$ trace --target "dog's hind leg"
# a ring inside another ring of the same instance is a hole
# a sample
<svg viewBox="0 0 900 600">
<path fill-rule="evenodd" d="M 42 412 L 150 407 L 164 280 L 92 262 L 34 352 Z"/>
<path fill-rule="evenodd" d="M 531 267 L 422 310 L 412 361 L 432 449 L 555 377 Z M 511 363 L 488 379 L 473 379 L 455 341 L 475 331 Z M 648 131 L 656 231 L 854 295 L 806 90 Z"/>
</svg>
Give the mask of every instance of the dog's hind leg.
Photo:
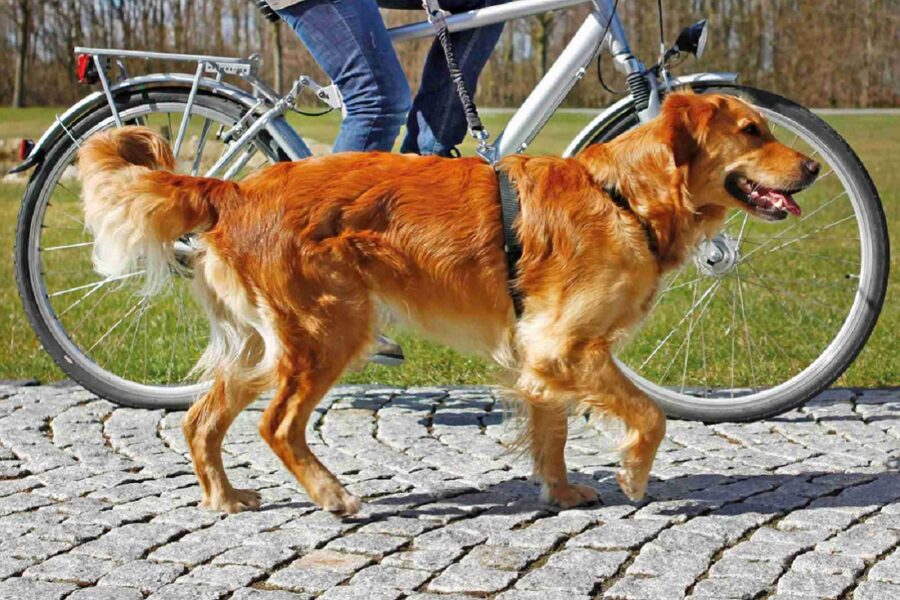
<svg viewBox="0 0 900 600">
<path fill-rule="evenodd" d="M 259 506 L 259 496 L 254 490 L 240 490 L 232 487 L 227 477 L 222 460 L 221 449 L 222 442 L 228 429 L 239 412 L 256 398 L 260 390 L 253 382 L 247 382 L 220 372 L 208 393 L 189 410 L 183 422 L 183 431 L 191 453 L 194 467 L 203 491 L 203 499 L 201 505 L 216 510 L 233 513 Z"/>
<path fill-rule="evenodd" d="M 345 301 L 325 307 L 310 304 L 302 311 L 298 311 L 298 321 L 304 319 L 309 325 L 284 323 L 282 334 L 285 350 L 277 369 L 278 391 L 261 418 L 260 433 L 267 443 L 305 489 L 314 503 L 329 511 L 343 516 L 359 511 L 360 501 L 346 490 L 338 480 L 318 459 L 309 448 L 306 436 L 307 423 L 315 407 L 352 361 L 367 347 L 371 336 L 371 305 L 367 298 L 358 296 L 352 299 L 352 292 L 345 290 Z"/>
<path fill-rule="evenodd" d="M 597 500 L 597 492 L 589 486 L 579 484 L 569 485 L 564 456 L 564 450 L 567 438 L 568 414 L 568 404 L 564 401 L 555 401 L 543 399 L 528 401 L 528 407 L 530 422 L 531 446 L 535 477 L 542 482 L 542 495 L 544 499 L 565 508 L 591 503 Z"/>
<path fill-rule="evenodd" d="M 305 489 L 314 503 L 329 511 L 343 516 L 357 512 L 360 507 L 360 500 L 348 492 L 331 472 L 318 460 L 309 447 L 306 437 L 306 429 L 309 418 L 318 403 L 344 370 L 331 365 L 325 368 L 315 368 L 309 362 L 286 356 L 279 367 L 279 389 L 261 419 L 260 431 L 263 438 Z"/>
</svg>

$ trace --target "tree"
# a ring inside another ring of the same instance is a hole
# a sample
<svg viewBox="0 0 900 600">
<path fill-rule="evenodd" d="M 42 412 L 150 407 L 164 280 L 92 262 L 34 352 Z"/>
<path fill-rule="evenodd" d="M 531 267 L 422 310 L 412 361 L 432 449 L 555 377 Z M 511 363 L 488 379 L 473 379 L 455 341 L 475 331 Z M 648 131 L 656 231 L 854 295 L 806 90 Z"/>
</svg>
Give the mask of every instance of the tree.
<svg viewBox="0 0 900 600">
<path fill-rule="evenodd" d="M 540 75 L 543 76 L 547 71 L 551 37 L 554 29 L 556 13 L 550 12 L 534 16 L 532 32 L 533 42 L 538 51 Z"/>
<path fill-rule="evenodd" d="M 274 72 L 275 88 L 279 94 L 283 92 L 283 49 L 281 31 L 281 20 L 272 23 Z"/>
<path fill-rule="evenodd" d="M 31 0 L 17 0 L 14 13 L 16 26 L 16 66 L 14 82 L 12 106 L 16 108 L 24 107 L 25 72 L 31 23 Z"/>
</svg>

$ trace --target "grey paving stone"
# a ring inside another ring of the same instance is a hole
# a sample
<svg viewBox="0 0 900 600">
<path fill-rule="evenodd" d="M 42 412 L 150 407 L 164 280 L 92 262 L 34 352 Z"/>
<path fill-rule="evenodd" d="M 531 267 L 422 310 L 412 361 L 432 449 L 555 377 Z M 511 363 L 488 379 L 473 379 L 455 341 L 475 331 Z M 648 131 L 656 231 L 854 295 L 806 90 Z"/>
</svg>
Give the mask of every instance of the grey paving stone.
<svg viewBox="0 0 900 600">
<path fill-rule="evenodd" d="M 818 573 L 814 575 L 790 571 L 778 580 L 777 591 L 784 594 L 805 595 L 828 599 L 839 598 L 853 583 L 853 575 L 837 575 Z"/>
<path fill-rule="evenodd" d="M 784 569 L 783 561 L 777 560 L 753 560 L 733 556 L 722 558 L 714 563 L 709 570 L 710 577 L 723 578 L 741 578 L 750 579 L 768 584 L 774 582 L 782 573 Z"/>
<path fill-rule="evenodd" d="M 698 600 L 702 599 L 741 600 L 750 600 L 769 590 L 772 586 L 754 579 L 741 577 L 723 577 L 719 578 L 710 578 L 697 582 L 689 598 Z"/>
<path fill-rule="evenodd" d="M 819 552 L 809 552 L 796 557 L 790 567 L 791 571 L 803 573 L 834 575 L 848 575 L 855 577 L 862 573 L 866 565 L 864 561 L 859 557 L 830 554 Z"/>
<path fill-rule="evenodd" d="M 80 585 L 90 585 L 95 583 L 104 575 L 113 569 L 118 564 L 112 560 L 68 554 L 53 557 L 42 563 L 30 567 L 24 572 L 24 576 L 51 581 L 74 583 Z"/>
<path fill-rule="evenodd" d="M 202 565 L 178 579 L 176 583 L 203 584 L 219 587 L 223 587 L 232 590 L 247 586 L 264 575 L 264 571 L 258 568 L 244 565 Z"/>
<path fill-rule="evenodd" d="M 92 587 L 78 590 L 67 597 L 67 600 L 142 600 L 145 596 L 138 590 L 133 588 L 119 587 Z"/>
<path fill-rule="evenodd" d="M 229 593 L 228 588 L 215 587 L 202 584 L 172 583 L 163 587 L 147 598 L 154 600 L 218 600 Z"/>
<path fill-rule="evenodd" d="M 403 596 L 403 592 L 397 589 L 388 587 L 351 585 L 333 587 L 320 596 L 318 596 L 318 600 L 397 600 Z"/>
<path fill-rule="evenodd" d="M 355 586 L 360 589 L 384 587 L 408 591 L 415 590 L 431 577 L 433 573 L 428 571 L 381 565 L 374 565 L 357 572 L 350 581 L 351 586 Z"/>
<path fill-rule="evenodd" d="M 253 566 L 268 571 L 288 561 L 296 555 L 296 551 L 290 548 L 272 545 L 243 545 L 224 552 L 213 559 L 212 564 L 228 564 Z"/>
<path fill-rule="evenodd" d="M 501 591 L 516 579 L 516 573 L 471 565 L 456 564 L 449 567 L 427 585 L 428 591 L 440 593 L 472 593 L 483 594 Z"/>
<path fill-rule="evenodd" d="M 161 587 L 172 582 L 185 572 L 186 568 L 180 564 L 170 563 L 160 563 L 144 560 L 136 560 L 116 567 L 104 576 L 97 582 L 97 586 L 118 586 L 135 588 L 148 595 Z"/>
<path fill-rule="evenodd" d="M 501 546 L 479 546 L 474 548 L 462 559 L 461 564 L 472 564 L 479 567 L 515 571 L 520 571 L 528 564 L 538 559 L 543 554 L 539 549 L 531 548 L 520 548 Z"/>
<path fill-rule="evenodd" d="M 900 597 L 900 584 L 894 584 L 882 582 L 866 581 L 862 581 L 853 593 L 854 600 L 895 600 Z"/>
<path fill-rule="evenodd" d="M 266 590 L 251 588 L 243 588 L 238 590 L 231 596 L 231 600 L 309 600 L 312 596 L 305 594 L 301 594 L 279 590 Z"/>
<path fill-rule="evenodd" d="M 617 582 L 604 594 L 604 598 L 631 600 L 666 600 L 683 598 L 685 591 L 691 582 L 690 578 L 675 582 L 672 578 L 654 577 L 633 577 L 625 576 Z"/>
<path fill-rule="evenodd" d="M 330 542 L 325 548 L 331 550 L 359 554 L 380 558 L 384 555 L 395 551 L 409 543 L 408 538 L 376 533 L 353 533 Z"/>
<path fill-rule="evenodd" d="M 197 506 L 200 494 L 179 426 L 184 413 L 125 409 L 98 400 L 76 387 L 20 388 L 0 385 L 0 580 L 0 599 L 170 598 L 256 600 L 399 600 L 467 600 L 490 597 L 500 600 L 582 600 L 586 597 L 660 600 L 679 598 L 796 600 L 850 596 L 856 599 L 900 597 L 900 473 L 900 391 L 832 390 L 802 408 L 767 421 L 710 426 L 673 420 L 658 455 L 647 501 L 633 504 L 622 495 L 614 480 L 617 434 L 573 419 L 566 451 L 571 480 L 595 486 L 603 502 L 562 511 L 541 502 L 527 461 L 505 451 L 517 432 L 502 425 L 501 409 L 491 388 L 427 388 L 415 391 L 366 385 L 337 388 L 313 413 L 308 440 L 316 453 L 352 491 L 370 498 L 358 515 L 343 520 L 317 509 L 259 437 L 256 427 L 265 399 L 238 416 L 225 444 L 225 463 L 233 485 L 261 489 L 263 509 L 227 516 Z"/>
<path fill-rule="evenodd" d="M 423 549 L 400 552 L 385 557 L 380 563 L 384 565 L 415 569 L 420 569 L 435 572 L 443 569 L 454 562 L 465 551 L 460 548 L 444 548 L 442 549 Z"/>
<path fill-rule="evenodd" d="M 0 583 L 0 600 L 59 600 L 77 588 L 75 584 L 48 582 L 26 578 L 11 578 Z"/>
<path fill-rule="evenodd" d="M 265 581 L 269 586 L 296 592 L 305 592 L 309 594 L 319 594 L 349 579 L 349 574 L 335 571 L 320 567 L 288 567 L 275 572 Z"/>
<path fill-rule="evenodd" d="M 417 548 L 421 548 L 426 549 L 465 548 L 473 546 L 483 542 L 488 538 L 485 534 L 476 532 L 461 528 L 456 528 L 447 527 L 426 532 L 415 538 L 413 545 Z"/>
<path fill-rule="evenodd" d="M 872 580 L 895 584 L 900 584 L 900 548 L 886 558 L 875 563 L 870 570 L 868 574 L 868 579 Z"/>
<path fill-rule="evenodd" d="M 586 595 L 577 594 L 567 591 L 562 591 L 558 592 L 550 590 L 525 590 L 513 589 L 501 593 L 495 596 L 495 600 L 590 600 L 590 596 Z"/>
<path fill-rule="evenodd" d="M 857 556 L 867 560 L 872 560 L 892 547 L 900 540 L 900 531 L 887 530 L 879 526 L 865 523 L 855 526 L 818 545 L 816 549 L 823 552 L 828 552 L 851 556 Z"/>
<path fill-rule="evenodd" d="M 633 520 L 619 521 L 586 531 L 573 538 L 567 544 L 572 547 L 584 547 L 604 550 L 627 549 L 634 548 L 657 535 L 666 525 L 665 521 L 647 519 Z"/>
</svg>

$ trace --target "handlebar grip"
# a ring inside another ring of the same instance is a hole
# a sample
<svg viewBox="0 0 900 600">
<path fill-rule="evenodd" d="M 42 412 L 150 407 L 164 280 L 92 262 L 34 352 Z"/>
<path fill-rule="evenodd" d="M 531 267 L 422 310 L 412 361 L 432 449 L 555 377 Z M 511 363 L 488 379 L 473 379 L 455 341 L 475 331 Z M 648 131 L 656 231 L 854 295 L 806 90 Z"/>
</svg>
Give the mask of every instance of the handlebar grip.
<svg viewBox="0 0 900 600">
<path fill-rule="evenodd" d="M 280 17 L 274 9 L 268 4 L 266 0 L 254 0 L 257 7 L 266 19 L 270 22 L 275 23 L 279 21 Z"/>
</svg>

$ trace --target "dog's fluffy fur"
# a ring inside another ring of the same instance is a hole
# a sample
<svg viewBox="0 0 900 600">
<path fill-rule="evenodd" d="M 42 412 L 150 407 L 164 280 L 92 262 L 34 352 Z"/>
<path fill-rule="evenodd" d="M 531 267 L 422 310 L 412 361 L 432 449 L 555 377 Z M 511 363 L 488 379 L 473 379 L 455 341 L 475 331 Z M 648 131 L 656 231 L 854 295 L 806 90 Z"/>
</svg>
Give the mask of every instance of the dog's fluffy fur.
<svg viewBox="0 0 900 600">
<path fill-rule="evenodd" d="M 212 327 L 211 343 L 197 367 L 214 379 L 211 390 L 188 411 L 183 427 L 207 506 L 230 513 L 259 505 L 256 492 L 232 488 L 222 465 L 221 442 L 234 417 L 266 387 L 278 390 L 259 423 L 263 438 L 321 507 L 342 515 L 355 512 L 360 504 L 310 451 L 304 435 L 309 414 L 347 366 L 366 353 L 380 307 L 439 341 L 492 357 L 514 374 L 511 383 L 526 406 L 533 467 L 548 500 L 568 508 L 597 499 L 593 488 L 568 483 L 563 453 L 569 409 L 575 406 L 623 420 L 626 430 L 619 484 L 630 498 L 642 498 L 657 448 L 665 433 L 665 414 L 621 373 L 611 358 L 611 349 L 648 311 L 662 273 L 683 262 L 699 238 L 720 230 L 727 208 L 741 208 L 767 218 L 783 218 L 787 212 L 767 212 L 726 191 L 726 177 L 738 173 L 769 189 L 799 189 L 810 182 L 809 159 L 777 142 L 758 113 L 738 99 L 674 93 L 665 102 L 661 117 L 606 144 L 590 146 L 574 158 L 510 156 L 499 163 L 518 188 L 522 206 L 517 228 L 524 250 L 517 284 L 524 296 L 524 316 L 516 321 L 508 289 L 496 173 L 478 158 L 450 159 L 381 153 L 345 153 L 271 166 L 237 183 L 175 174 L 173 154 L 163 140 L 148 129 L 127 126 L 94 136 L 79 152 L 86 222 L 95 235 L 95 265 L 100 274 L 117 275 L 139 268 L 147 271 L 147 293 L 157 290 L 172 269 L 182 269 L 173 252 L 174 241 L 187 233 L 199 233 L 200 247 L 192 263 L 197 295 L 207 310 Z M 604 189 L 614 185 L 631 204 L 632 211 L 615 205 Z M 658 253 L 652 252 L 643 218 L 658 242 Z"/>
</svg>

